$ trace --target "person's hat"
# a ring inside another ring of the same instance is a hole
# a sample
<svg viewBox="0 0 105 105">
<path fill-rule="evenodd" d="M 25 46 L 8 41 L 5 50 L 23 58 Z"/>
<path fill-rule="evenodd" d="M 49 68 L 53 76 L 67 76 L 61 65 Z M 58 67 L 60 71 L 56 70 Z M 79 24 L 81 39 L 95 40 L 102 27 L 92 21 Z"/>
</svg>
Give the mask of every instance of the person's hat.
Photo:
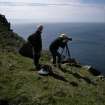
<svg viewBox="0 0 105 105">
<path fill-rule="evenodd" d="M 72 39 L 68 37 L 67 34 L 63 33 L 62 34 L 61 33 L 59 37 L 65 39 L 71 40 Z"/>
</svg>

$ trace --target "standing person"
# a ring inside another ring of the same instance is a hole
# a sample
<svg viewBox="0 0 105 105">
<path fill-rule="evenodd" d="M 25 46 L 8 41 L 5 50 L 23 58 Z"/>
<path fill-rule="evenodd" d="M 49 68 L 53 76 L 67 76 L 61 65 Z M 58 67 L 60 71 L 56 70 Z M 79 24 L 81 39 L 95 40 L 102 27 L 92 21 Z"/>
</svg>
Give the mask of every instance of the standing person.
<svg viewBox="0 0 105 105">
<path fill-rule="evenodd" d="M 42 47 L 42 40 L 41 36 L 43 29 L 43 25 L 39 25 L 35 33 L 34 33 L 28 37 L 29 44 L 30 43 L 31 43 L 33 50 L 33 55 L 34 65 L 35 65 L 37 70 L 41 69 L 40 68 L 39 60 L 41 55 Z"/>
<path fill-rule="evenodd" d="M 64 34 L 61 34 L 60 36 L 51 43 L 49 49 L 51 53 L 53 58 L 53 63 L 55 67 L 57 62 L 59 69 L 61 66 L 60 67 L 61 60 L 61 55 L 58 50 L 61 46 L 61 48 L 67 47 L 67 43 L 70 39 L 71 40 L 73 39 L 66 36 L 68 35 Z M 58 58 L 58 59 L 57 60 L 57 58 Z"/>
</svg>

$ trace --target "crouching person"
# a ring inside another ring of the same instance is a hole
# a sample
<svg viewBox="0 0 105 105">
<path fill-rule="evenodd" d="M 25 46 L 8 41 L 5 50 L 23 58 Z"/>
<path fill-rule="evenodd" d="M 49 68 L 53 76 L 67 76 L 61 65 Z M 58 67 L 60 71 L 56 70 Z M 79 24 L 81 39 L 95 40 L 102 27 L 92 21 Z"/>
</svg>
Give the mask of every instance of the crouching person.
<svg viewBox="0 0 105 105">
<path fill-rule="evenodd" d="M 57 38 L 50 44 L 49 49 L 52 55 L 53 59 L 53 64 L 54 66 L 59 66 L 57 67 L 61 68 L 61 55 L 58 50 L 59 48 L 63 48 L 63 50 L 66 46 L 67 48 L 67 42 L 70 40 L 72 40 L 72 38 L 69 38 L 66 34 L 62 34 Z M 56 64 L 57 64 L 58 65 L 56 65 Z"/>
</svg>

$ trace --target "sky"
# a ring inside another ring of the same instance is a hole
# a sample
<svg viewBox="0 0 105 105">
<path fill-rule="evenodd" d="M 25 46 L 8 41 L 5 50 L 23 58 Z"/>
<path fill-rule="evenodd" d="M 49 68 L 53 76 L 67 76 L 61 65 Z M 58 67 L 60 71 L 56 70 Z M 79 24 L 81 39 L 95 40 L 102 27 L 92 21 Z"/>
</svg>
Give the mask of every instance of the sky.
<svg viewBox="0 0 105 105">
<path fill-rule="evenodd" d="M 0 13 L 4 15 L 12 22 L 47 22 L 105 22 L 105 0 L 0 0 Z"/>
</svg>

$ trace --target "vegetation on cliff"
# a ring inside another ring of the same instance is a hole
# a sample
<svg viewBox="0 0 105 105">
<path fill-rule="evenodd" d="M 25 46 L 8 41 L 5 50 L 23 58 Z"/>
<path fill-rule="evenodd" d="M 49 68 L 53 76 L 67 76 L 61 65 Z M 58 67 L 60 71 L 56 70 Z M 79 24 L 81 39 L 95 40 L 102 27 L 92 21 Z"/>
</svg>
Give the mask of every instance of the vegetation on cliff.
<svg viewBox="0 0 105 105">
<path fill-rule="evenodd" d="M 15 32 L 13 32 L 10 26 L 10 24 L 6 19 L 4 15 L 0 15 L 0 51 L 3 50 L 10 51 L 14 52 L 12 51 L 18 51 L 18 50 L 20 47 L 25 41 L 22 37 L 18 36 Z"/>
<path fill-rule="evenodd" d="M 33 62 L 31 59 L 27 58 L 21 56 L 17 51 L 19 48 L 25 41 L 15 33 L 13 31 L 6 29 L 4 25 L 0 24 L 0 105 L 104 105 L 105 103 L 105 83 L 104 79 L 101 79 L 97 76 L 92 75 L 86 68 L 80 67 L 76 67 L 72 65 L 68 64 L 62 64 L 62 70 L 55 67 L 49 62 L 50 60 L 50 56 L 48 52 L 43 52 L 40 62 L 42 63 L 40 64 L 46 64 L 51 66 L 53 71 L 53 75 L 43 76 L 38 75 L 37 71 L 34 69 Z"/>
</svg>

